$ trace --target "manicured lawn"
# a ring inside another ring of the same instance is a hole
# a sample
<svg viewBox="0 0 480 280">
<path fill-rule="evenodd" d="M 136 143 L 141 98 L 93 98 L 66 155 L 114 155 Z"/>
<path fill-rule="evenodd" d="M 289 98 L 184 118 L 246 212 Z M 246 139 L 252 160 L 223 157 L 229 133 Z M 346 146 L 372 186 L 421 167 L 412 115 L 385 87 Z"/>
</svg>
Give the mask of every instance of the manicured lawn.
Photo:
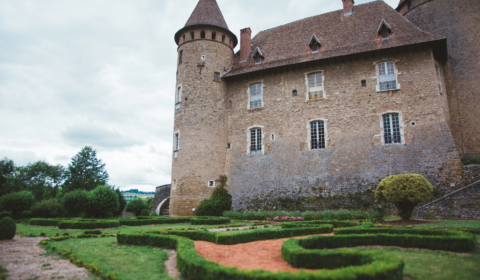
<svg viewBox="0 0 480 280">
<path fill-rule="evenodd" d="M 450 227 L 469 228 L 480 228 L 480 221 L 461 221 L 451 220 L 448 220 L 444 221 L 436 221 L 431 223 L 419 225 L 416 226 L 423 227 Z"/>
<path fill-rule="evenodd" d="M 161 249 L 147 246 L 111 246 L 118 242 L 115 237 L 103 237 L 105 238 L 71 239 L 58 242 L 50 242 L 44 247 L 49 254 L 55 254 L 61 249 L 67 250 L 76 256 L 77 260 L 82 260 L 86 264 L 91 264 L 96 263 L 103 274 L 115 273 L 119 279 L 131 280 L 142 279 L 171 279 L 166 272 L 164 263 L 168 258 L 168 254 Z M 50 250 L 52 246 L 56 247 L 55 251 Z"/>
</svg>

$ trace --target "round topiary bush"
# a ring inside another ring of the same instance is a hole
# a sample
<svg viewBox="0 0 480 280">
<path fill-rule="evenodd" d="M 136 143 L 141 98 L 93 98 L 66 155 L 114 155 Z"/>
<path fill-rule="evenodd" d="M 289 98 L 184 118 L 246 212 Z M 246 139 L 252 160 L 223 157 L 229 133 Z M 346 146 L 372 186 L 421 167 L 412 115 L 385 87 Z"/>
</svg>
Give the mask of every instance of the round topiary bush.
<svg viewBox="0 0 480 280">
<path fill-rule="evenodd" d="M 149 216 L 149 211 L 147 209 L 143 209 L 140 214 L 140 216 Z"/>
<path fill-rule="evenodd" d="M 198 207 L 197 214 L 199 216 L 223 216 L 223 212 L 231 210 L 232 198 L 225 187 L 228 179 L 227 175 L 223 175 L 219 178 L 221 185 L 214 190 L 211 199 L 203 200 Z"/>
<path fill-rule="evenodd" d="M 66 213 L 68 217 L 79 217 L 83 211 L 84 213 L 88 207 L 88 192 L 85 190 L 76 190 L 69 192 L 65 193 L 62 199 L 62 203 Z"/>
<path fill-rule="evenodd" d="M 394 175 L 387 177 L 381 181 L 376 190 L 375 195 L 376 200 L 382 202 L 391 202 L 397 207 L 399 216 L 404 220 L 409 220 L 415 207 L 422 202 L 433 197 L 433 187 L 426 178 L 421 175 L 415 174 L 402 174 L 400 175 Z"/>
<path fill-rule="evenodd" d="M 115 213 L 118 209 L 119 205 L 118 201 L 118 197 L 115 191 L 111 187 L 107 186 L 99 186 L 88 193 L 88 209 L 87 209 L 91 216 L 104 218 L 108 213 Z"/>
<path fill-rule="evenodd" d="M 4 240 L 11 239 L 15 236 L 16 230 L 16 225 L 13 219 L 9 217 L 6 217 L 0 220 L 0 240 Z"/>
</svg>

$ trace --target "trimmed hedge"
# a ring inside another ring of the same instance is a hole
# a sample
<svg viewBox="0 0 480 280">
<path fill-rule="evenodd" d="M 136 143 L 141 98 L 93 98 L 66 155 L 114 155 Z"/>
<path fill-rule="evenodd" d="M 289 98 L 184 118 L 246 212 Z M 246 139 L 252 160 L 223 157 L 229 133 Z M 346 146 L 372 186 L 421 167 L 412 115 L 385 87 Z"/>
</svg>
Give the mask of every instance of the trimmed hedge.
<svg viewBox="0 0 480 280">
<path fill-rule="evenodd" d="M 39 226 L 58 226 L 58 224 L 63 220 L 57 219 L 50 219 L 36 218 L 32 218 L 29 222 L 30 225 Z"/>
<path fill-rule="evenodd" d="M 52 237 L 47 240 L 49 241 L 61 241 L 66 240 L 70 238 L 69 236 L 60 236 L 56 237 Z"/>
<path fill-rule="evenodd" d="M 83 232 L 85 233 L 83 234 L 87 234 L 92 235 L 90 234 L 98 235 L 102 234 L 102 231 L 98 230 L 88 230 Z"/>
<path fill-rule="evenodd" d="M 224 217 L 217 218 L 199 217 L 197 218 L 192 218 L 190 219 L 190 223 L 193 225 L 209 225 L 226 224 L 231 222 L 231 219 L 229 218 L 222 218 Z"/>
<path fill-rule="evenodd" d="M 308 247 L 302 246 L 304 239 L 292 239 L 282 243 L 282 256 L 288 263 L 297 268 L 318 269 L 335 269 L 342 268 L 348 271 L 349 275 L 348 279 L 392 279 L 403 280 L 403 274 L 404 262 L 396 257 L 382 253 L 378 251 L 348 249 L 332 250 L 318 250 L 322 247 Z M 347 269 L 342 267 L 348 267 Z"/>
<path fill-rule="evenodd" d="M 199 231 L 182 231 L 176 230 L 172 231 L 168 231 L 168 234 L 186 237 L 193 240 L 198 240 L 212 242 L 221 245 L 230 245 L 250 242 L 262 240 L 276 239 L 317 234 L 333 233 L 333 225 L 321 225 L 317 227 L 305 228 L 294 228 L 274 230 L 268 229 L 258 229 L 253 232 L 251 231 L 247 232 L 239 231 L 219 232 Z"/>
<path fill-rule="evenodd" d="M 359 222 L 350 221 L 328 220 L 319 220 L 315 221 L 306 221 L 286 222 L 282 222 L 281 225 L 282 228 L 286 228 L 307 227 L 315 227 L 322 224 L 329 224 L 333 225 L 334 228 L 351 227 L 360 226 Z"/>
<path fill-rule="evenodd" d="M 4 212 L 0 212 L 0 219 L 3 219 L 5 217 L 9 217 L 13 219 L 13 213 L 10 211 L 2 211 Z"/>
<path fill-rule="evenodd" d="M 335 211 L 322 211 L 314 212 L 316 211 L 298 212 L 270 211 L 228 211 L 224 212 L 223 216 L 228 217 L 235 220 L 267 220 L 267 218 L 272 218 L 277 216 L 282 217 L 282 216 L 297 217 L 304 217 L 306 221 L 315 220 L 369 220 L 373 222 L 384 221 L 384 213 L 375 211 L 363 211 L 341 210 L 337 210 Z"/>
<path fill-rule="evenodd" d="M 187 238 L 177 236 L 165 235 L 135 234 L 122 234 L 117 234 L 117 240 L 119 244 L 123 244 L 143 246 L 147 245 L 169 249 L 177 250 L 177 266 L 181 272 L 183 277 L 193 280 L 247 280 L 251 279 L 260 280 L 288 279 L 295 280 L 310 280 L 317 279 L 322 280 L 345 279 L 388 279 L 399 280 L 403 279 L 403 274 L 400 270 L 400 275 L 390 275 L 393 277 L 387 278 L 380 274 L 372 275 L 370 270 L 364 269 L 365 266 L 360 268 L 356 267 L 350 267 L 331 270 L 332 271 L 325 270 L 310 272 L 301 271 L 296 273 L 288 272 L 272 272 L 261 270 L 241 270 L 234 267 L 223 266 L 211 261 L 206 260 L 196 252 L 194 242 Z M 365 271 L 363 278 L 355 277 L 357 271 L 361 270 Z M 389 268 L 392 264 L 385 264 L 389 267 L 377 267 L 376 271 Z M 391 256 L 392 261 L 395 261 Z"/>
<path fill-rule="evenodd" d="M 82 234 L 75 236 L 78 238 L 97 238 L 98 236 L 99 235 L 91 234 Z"/>
<path fill-rule="evenodd" d="M 456 235 L 463 233 L 460 231 L 448 231 L 441 229 L 417 228 L 381 228 L 369 227 L 371 228 L 363 227 L 352 227 L 350 228 L 335 228 L 334 233 L 336 235 L 361 234 L 399 234 L 422 235 L 438 236 L 451 235 Z"/>
<path fill-rule="evenodd" d="M 155 219 L 148 219 L 128 220 L 121 220 L 119 221 L 120 225 L 133 226 L 149 225 L 158 224 L 168 224 L 185 223 L 189 223 L 191 218 L 157 218 Z"/>
<path fill-rule="evenodd" d="M 75 221 L 63 221 L 58 224 L 59 229 L 89 229 L 106 228 L 110 228 L 119 227 L 120 225 L 118 221 L 91 221 L 87 222 Z"/>
<path fill-rule="evenodd" d="M 330 249 L 346 247 L 365 246 L 372 246 L 376 245 L 385 246 L 392 246 L 409 247 L 436 250 L 441 250 L 457 252 L 471 252 L 475 250 L 475 238 L 473 235 L 466 233 L 460 233 L 456 235 L 446 235 L 442 236 L 434 235 L 393 234 L 378 233 L 380 234 L 353 234 L 345 235 L 323 236 L 317 236 L 304 239 L 300 241 L 299 245 L 305 248 L 309 248 L 313 249 L 318 248 L 325 248 Z"/>
</svg>

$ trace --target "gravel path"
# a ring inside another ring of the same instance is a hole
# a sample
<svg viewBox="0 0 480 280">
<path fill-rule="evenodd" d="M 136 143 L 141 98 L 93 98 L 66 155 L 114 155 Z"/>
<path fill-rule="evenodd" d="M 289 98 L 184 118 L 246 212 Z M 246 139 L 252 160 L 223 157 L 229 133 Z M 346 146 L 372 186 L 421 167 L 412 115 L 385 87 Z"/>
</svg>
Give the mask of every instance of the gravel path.
<svg viewBox="0 0 480 280">
<path fill-rule="evenodd" d="M 17 236 L 12 240 L 6 240 L 0 241 L 0 265 L 9 271 L 9 279 L 13 280 L 22 279 L 35 279 L 39 280 L 62 279 L 83 279 L 92 276 L 85 268 L 79 268 L 71 263 L 67 260 L 59 259 L 53 256 L 39 256 L 45 253 L 45 250 L 37 245 L 41 240 L 46 239 L 41 237 L 37 238 L 25 238 Z"/>
</svg>

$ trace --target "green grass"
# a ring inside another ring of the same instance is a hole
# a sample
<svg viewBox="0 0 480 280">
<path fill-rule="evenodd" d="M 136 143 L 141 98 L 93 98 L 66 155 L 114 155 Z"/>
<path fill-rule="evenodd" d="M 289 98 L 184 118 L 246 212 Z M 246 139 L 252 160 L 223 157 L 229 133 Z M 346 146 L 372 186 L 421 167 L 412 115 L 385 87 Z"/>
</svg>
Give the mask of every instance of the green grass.
<svg viewBox="0 0 480 280">
<path fill-rule="evenodd" d="M 480 227 L 480 221 L 462 221 L 450 220 L 447 220 L 443 221 L 437 221 L 430 223 L 426 224 L 416 225 L 416 227 L 439 227 L 448 228 L 452 227 L 463 228 L 475 228 L 479 229 Z"/>
<path fill-rule="evenodd" d="M 463 159 L 462 162 L 465 165 L 476 164 L 480 164 L 480 155 L 478 156 L 474 156 Z"/>
<path fill-rule="evenodd" d="M 119 279 L 125 280 L 148 279 L 171 279 L 166 272 L 164 262 L 168 259 L 168 255 L 163 249 L 146 246 L 111 246 L 118 241 L 113 237 L 104 237 L 106 238 L 82 239 L 70 239 L 59 242 L 52 242 L 44 247 L 49 254 L 56 254 L 60 249 L 64 249 L 75 255 L 77 260 L 81 259 L 86 264 L 91 264 L 96 263 L 103 274 L 115 273 Z M 56 247 L 55 251 L 50 250 L 52 246 Z"/>
</svg>

